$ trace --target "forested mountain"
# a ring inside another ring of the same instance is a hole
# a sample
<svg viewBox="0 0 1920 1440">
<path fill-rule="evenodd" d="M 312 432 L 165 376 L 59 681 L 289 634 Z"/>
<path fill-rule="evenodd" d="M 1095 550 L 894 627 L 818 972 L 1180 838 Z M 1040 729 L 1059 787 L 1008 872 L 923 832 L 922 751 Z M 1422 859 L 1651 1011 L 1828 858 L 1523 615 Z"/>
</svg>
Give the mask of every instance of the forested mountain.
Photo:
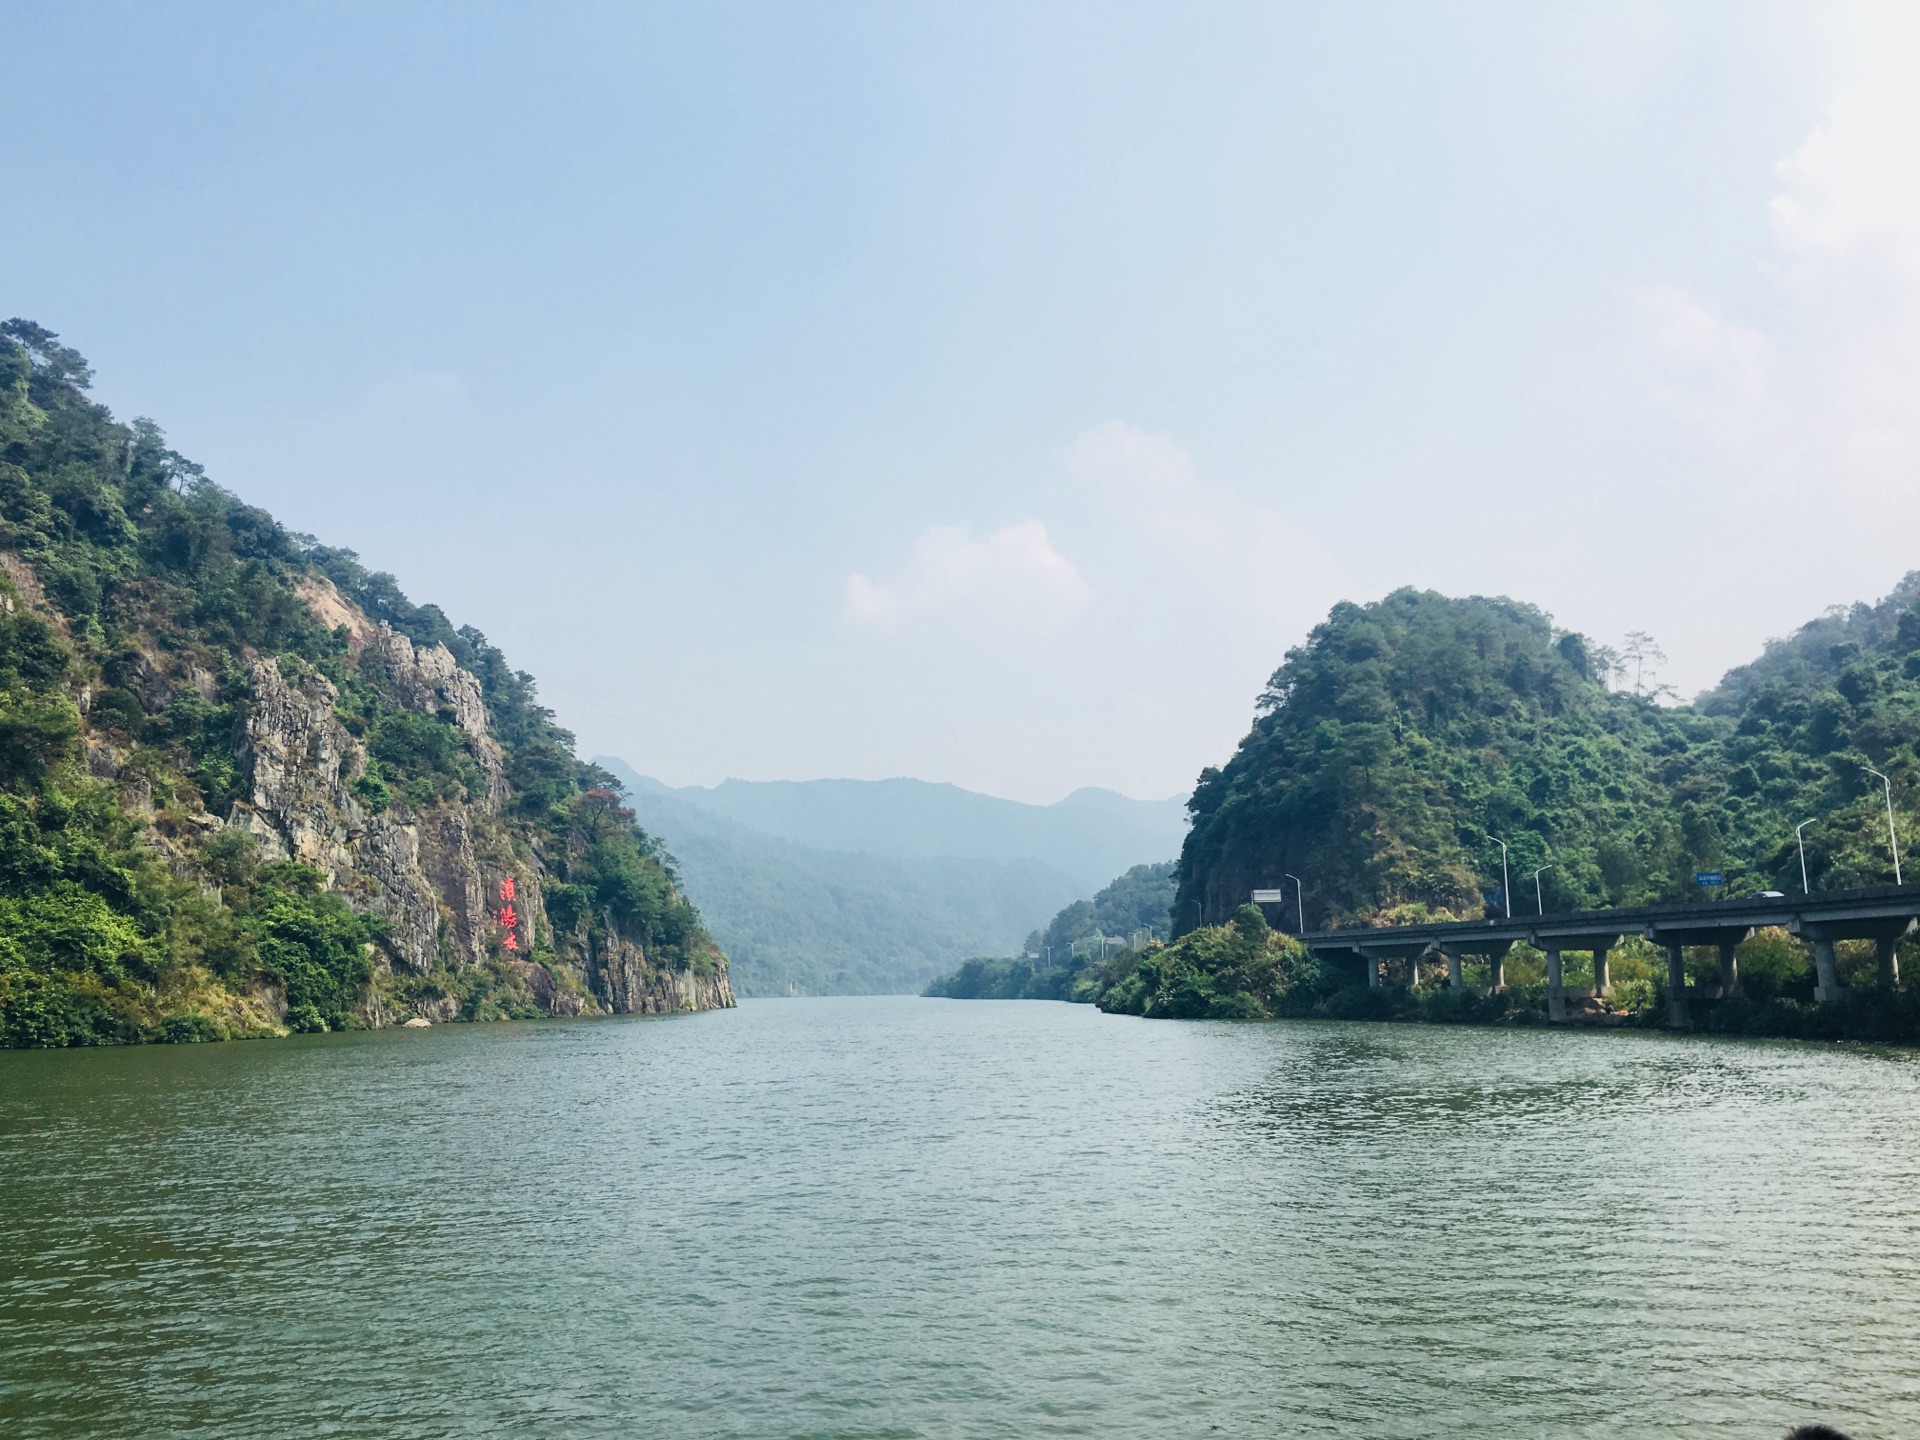
<svg viewBox="0 0 1920 1440">
<path fill-rule="evenodd" d="M 1169 938 L 1170 908 L 1174 895 L 1174 863 L 1136 865 L 1087 900 L 1078 900 L 1060 910 L 1046 927 L 1029 935 L 1019 955 L 1008 958 L 977 956 L 969 959 L 956 971 L 929 982 L 925 995 L 961 999 L 1077 999 L 1078 980 L 1117 946 L 1140 947 Z"/>
<path fill-rule="evenodd" d="M 390 576 L 368 573 L 351 554 L 294 534 L 212 482 L 144 419 L 123 425 L 87 397 L 87 364 L 42 327 L 16 319 L 0 327 L 0 1043 L 19 1046 L 194 1038 L 461 1017 L 696 1008 L 732 1003 L 725 960 L 604 772 L 576 760 L 572 739 L 484 636 L 404 597 Z"/>
<path fill-rule="evenodd" d="M 642 825 L 671 850 L 689 895 L 730 957 L 733 982 L 741 995 L 912 993 L 971 954 L 1013 951 L 1035 924 L 1081 889 L 1073 877 L 1043 862 L 911 855 L 897 857 L 821 848 L 763 833 L 708 809 L 681 791 L 639 775 L 615 757 L 596 759 L 617 778 Z"/>
<path fill-rule="evenodd" d="M 1090 900 L 1078 900 L 1058 912 L 1044 929 L 1027 937 L 1023 954 L 1049 964 L 1060 963 L 1088 940 L 1106 938 L 1131 943 L 1137 939 L 1165 940 L 1170 934 L 1175 864 L 1170 861 L 1133 866 L 1097 892 Z"/>
<path fill-rule="evenodd" d="M 1920 574 L 1880 603 L 1818 618 L 1688 707 L 1607 688 L 1605 656 L 1533 607 L 1502 598 L 1455 598 L 1405 589 L 1371 605 L 1340 604 L 1284 662 L 1262 695 L 1253 729 L 1224 767 L 1204 771 L 1191 802 L 1194 823 L 1181 857 L 1178 928 L 1227 919 L 1255 888 L 1304 883 L 1307 925 L 1377 920 L 1424 907 L 1475 916 L 1499 898 L 1502 838 L 1507 841 L 1515 912 L 1535 907 L 1534 870 L 1547 910 L 1697 898 L 1696 871 L 1724 871 L 1731 889 L 1800 888 L 1794 826 L 1804 820 L 1809 881 L 1816 890 L 1893 880 L 1879 770 L 1891 776 L 1903 832 L 1911 823 L 1920 699 Z"/>
<path fill-rule="evenodd" d="M 855 852 L 897 859 L 954 858 L 1039 863 L 1072 877 L 1083 895 L 1128 866 L 1176 854 L 1186 829 L 1185 804 L 1180 798 L 1146 802 L 1094 787 L 1076 791 L 1052 805 L 1034 805 L 973 792 L 950 784 L 899 778 L 877 781 L 839 779 L 759 782 L 729 779 L 714 787 L 689 786 L 672 791 L 681 801 L 760 833 L 827 851 Z M 610 756 L 595 761 L 616 769 Z"/>
</svg>

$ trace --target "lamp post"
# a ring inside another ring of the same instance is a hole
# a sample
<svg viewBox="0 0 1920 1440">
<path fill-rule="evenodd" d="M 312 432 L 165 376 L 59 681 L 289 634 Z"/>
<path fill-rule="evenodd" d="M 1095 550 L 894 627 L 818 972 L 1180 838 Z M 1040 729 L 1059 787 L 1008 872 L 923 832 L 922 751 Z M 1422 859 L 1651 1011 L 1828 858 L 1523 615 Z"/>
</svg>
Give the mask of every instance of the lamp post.
<svg viewBox="0 0 1920 1440">
<path fill-rule="evenodd" d="M 1503 854 L 1503 885 L 1502 898 L 1506 918 L 1511 918 L 1510 880 L 1508 870 L 1508 847 L 1506 842 L 1488 833 L 1485 837 L 1501 846 Z"/>
<path fill-rule="evenodd" d="M 1896 875 L 1896 884 L 1903 884 L 1892 803 L 1890 779 L 1885 774 L 1866 766 L 1870 773 L 1882 779 L 1885 787 L 1886 803 L 1890 842 Z"/>
<path fill-rule="evenodd" d="M 1544 907 L 1540 882 L 1540 877 L 1545 871 L 1556 867 L 1550 864 L 1536 870 L 1533 875 L 1536 885 L 1537 914 L 1544 916 Z"/>
<path fill-rule="evenodd" d="M 1807 825 L 1814 823 L 1814 819 L 1809 819 L 1796 826 L 1795 833 L 1803 882 L 1803 895 L 1810 894 L 1810 890 L 1803 838 L 1802 832 Z"/>
<path fill-rule="evenodd" d="M 1302 883 L 1298 876 L 1283 873 L 1283 878 L 1294 879 L 1296 887 L 1299 933 L 1304 933 L 1304 893 Z"/>
</svg>

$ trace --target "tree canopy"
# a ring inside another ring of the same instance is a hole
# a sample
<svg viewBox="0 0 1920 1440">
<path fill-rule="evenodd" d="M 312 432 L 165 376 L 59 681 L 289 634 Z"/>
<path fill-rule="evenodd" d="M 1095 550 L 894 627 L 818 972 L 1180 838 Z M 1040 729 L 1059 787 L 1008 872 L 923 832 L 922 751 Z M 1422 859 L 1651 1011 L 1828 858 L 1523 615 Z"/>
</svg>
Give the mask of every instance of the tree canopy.
<svg viewBox="0 0 1920 1440">
<path fill-rule="evenodd" d="M 657 847 L 605 788 L 610 777 L 575 758 L 573 739 L 537 701 L 534 684 L 471 627 L 456 629 L 436 607 L 411 604 L 391 576 L 366 572 L 353 554 L 295 534 L 213 482 L 144 418 L 124 425 L 86 395 L 92 374 L 84 359 L 42 326 L 19 318 L 0 324 L 0 1045 L 58 1045 L 219 1034 L 222 1007 L 265 986 L 277 987 L 295 1029 L 352 1024 L 369 991 L 382 926 L 303 866 L 262 863 L 245 832 L 220 826 L 243 789 L 241 738 L 252 661 L 271 658 L 290 682 L 319 675 L 337 695 L 335 719 L 365 743 L 370 762 L 353 789 L 370 809 L 459 805 L 493 797 L 467 736 L 446 714 L 422 714 L 397 700 L 374 663 L 318 619 L 297 587 L 322 575 L 368 615 L 425 646 L 441 643 L 480 680 L 490 734 L 505 752 L 507 841 L 538 860 L 563 898 L 579 897 L 567 933 L 537 936 L 546 948 L 630 938 L 673 967 L 712 965 L 715 952 Z"/>
<path fill-rule="evenodd" d="M 1406 588 L 1370 605 L 1341 604 L 1287 657 L 1262 693 L 1253 728 L 1224 766 L 1203 772 L 1191 803 L 1193 825 L 1181 857 L 1175 914 L 1181 929 L 1230 914 L 1253 889 L 1303 884 L 1308 927 L 1442 912 L 1466 918 L 1503 905 L 1500 839 L 1506 841 L 1514 913 L 1697 899 L 1696 873 L 1724 871 L 1730 889 L 1800 888 L 1794 826 L 1806 819 L 1808 879 L 1816 890 L 1893 880 L 1879 770 L 1892 777 L 1897 812 L 1908 818 L 1920 751 L 1920 574 L 1881 602 L 1817 619 L 1689 706 L 1607 685 L 1619 662 L 1581 635 L 1557 629 L 1540 609 L 1503 598 L 1456 598 Z"/>
</svg>

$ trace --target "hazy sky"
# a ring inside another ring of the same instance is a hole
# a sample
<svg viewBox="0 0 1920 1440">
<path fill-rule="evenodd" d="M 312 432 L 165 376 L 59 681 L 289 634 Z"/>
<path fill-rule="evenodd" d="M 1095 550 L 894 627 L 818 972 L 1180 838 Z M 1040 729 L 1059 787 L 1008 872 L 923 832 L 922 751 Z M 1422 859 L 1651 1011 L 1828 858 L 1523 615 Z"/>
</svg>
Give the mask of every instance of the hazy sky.
<svg viewBox="0 0 1920 1440">
<path fill-rule="evenodd" d="M 1231 752 L 1266 676 L 1336 598 L 1371 599 L 1401 584 L 1523 597 L 1602 641 L 1650 630 L 1672 657 L 1664 678 L 1689 694 L 1829 604 L 1879 596 L 1920 559 L 1920 6 L 1055 4 L 998 5 L 0 5 L 0 311 L 42 321 L 95 361 L 98 396 L 123 416 L 150 414 L 220 482 L 482 628 L 528 670 L 583 743 L 673 782 L 909 774 L 1040 801 L 1087 783 L 1164 796 Z"/>
</svg>

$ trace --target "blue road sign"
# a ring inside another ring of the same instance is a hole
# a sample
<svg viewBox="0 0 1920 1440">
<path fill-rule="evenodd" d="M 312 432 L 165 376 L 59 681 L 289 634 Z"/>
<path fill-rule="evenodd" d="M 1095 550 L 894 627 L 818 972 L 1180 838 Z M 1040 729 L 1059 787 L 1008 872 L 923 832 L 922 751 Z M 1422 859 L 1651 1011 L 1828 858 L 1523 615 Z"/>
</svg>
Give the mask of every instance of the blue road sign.
<svg viewBox="0 0 1920 1440">
<path fill-rule="evenodd" d="M 1696 884 L 1701 887 L 1716 887 L 1725 885 L 1725 877 L 1724 872 L 1714 871 L 1701 871 L 1696 873 Z"/>
</svg>

